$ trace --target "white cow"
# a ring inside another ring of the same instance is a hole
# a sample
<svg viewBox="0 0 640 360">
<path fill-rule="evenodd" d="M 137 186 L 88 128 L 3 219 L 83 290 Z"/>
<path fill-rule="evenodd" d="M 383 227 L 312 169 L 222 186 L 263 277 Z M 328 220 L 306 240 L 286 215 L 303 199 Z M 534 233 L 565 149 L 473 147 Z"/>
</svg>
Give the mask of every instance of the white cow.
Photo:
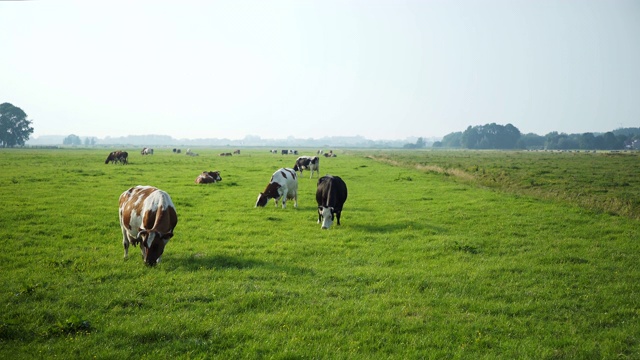
<svg viewBox="0 0 640 360">
<path fill-rule="evenodd" d="M 294 207 L 298 207 L 297 200 L 297 193 L 298 183 L 296 173 L 293 169 L 287 168 L 281 168 L 273 174 L 269 183 L 263 192 L 259 194 L 255 206 L 264 207 L 271 198 L 275 199 L 275 206 L 278 207 L 278 202 L 282 197 L 282 209 L 286 208 L 286 203 L 287 199 L 294 199 Z"/>
</svg>

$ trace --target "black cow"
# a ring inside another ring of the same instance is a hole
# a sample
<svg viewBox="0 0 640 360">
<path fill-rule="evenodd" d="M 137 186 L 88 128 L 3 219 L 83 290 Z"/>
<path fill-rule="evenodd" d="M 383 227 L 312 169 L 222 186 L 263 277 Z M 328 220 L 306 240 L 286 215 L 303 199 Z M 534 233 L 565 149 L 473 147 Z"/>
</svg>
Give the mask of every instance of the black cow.
<svg viewBox="0 0 640 360">
<path fill-rule="evenodd" d="M 319 156 L 302 156 L 297 158 L 296 162 L 293 168 L 295 171 L 299 171 L 301 176 L 304 169 L 310 170 L 311 174 L 310 178 L 312 178 L 314 171 L 316 171 L 319 177 Z"/>
<path fill-rule="evenodd" d="M 114 164 L 119 162 L 123 164 L 128 164 L 128 153 L 124 151 L 114 151 L 110 153 L 105 161 L 105 164 L 108 164 L 110 162 L 114 163 Z"/>
<path fill-rule="evenodd" d="M 317 185 L 316 199 L 318 206 L 318 223 L 322 223 L 321 229 L 329 229 L 333 222 L 334 218 L 334 213 L 337 218 L 337 224 L 340 225 L 340 219 L 342 210 L 348 194 L 346 184 L 340 177 L 336 176 L 326 175 L 319 179 Z"/>
</svg>

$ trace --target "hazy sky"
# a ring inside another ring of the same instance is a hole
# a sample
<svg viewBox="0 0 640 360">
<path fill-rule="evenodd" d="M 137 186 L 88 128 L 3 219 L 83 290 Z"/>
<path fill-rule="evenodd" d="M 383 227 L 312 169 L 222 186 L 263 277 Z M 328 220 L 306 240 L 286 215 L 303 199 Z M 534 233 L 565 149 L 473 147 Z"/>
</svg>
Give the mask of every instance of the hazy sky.
<svg viewBox="0 0 640 360">
<path fill-rule="evenodd" d="M 487 123 L 512 124 L 525 133 L 544 135 L 551 131 L 572 133 L 599 132 L 640 125 L 640 1 L 596 0 L 429 0 L 401 1 L 397 0 L 185 1 L 0 1 L 0 103 L 8 102 L 23 109 L 33 123 L 35 137 L 45 135 L 114 136 L 152 134 L 170 135 L 176 138 L 243 138 L 248 134 L 268 138 L 342 136 L 362 135 L 370 139 L 403 139 L 410 136 L 433 137 Z"/>
</svg>

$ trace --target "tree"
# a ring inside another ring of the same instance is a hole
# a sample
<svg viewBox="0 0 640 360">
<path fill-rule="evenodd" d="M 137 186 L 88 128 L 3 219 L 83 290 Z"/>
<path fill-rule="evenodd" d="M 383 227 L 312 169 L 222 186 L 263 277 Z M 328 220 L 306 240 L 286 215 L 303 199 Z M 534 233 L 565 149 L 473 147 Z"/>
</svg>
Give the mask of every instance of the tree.
<svg viewBox="0 0 640 360">
<path fill-rule="evenodd" d="M 64 139 L 63 140 L 63 145 L 72 145 L 77 146 L 82 144 L 80 137 L 74 134 L 71 134 Z"/>
<path fill-rule="evenodd" d="M 606 132 L 603 136 L 603 148 L 609 150 L 618 149 L 622 148 L 619 145 L 619 141 L 613 132 Z"/>
<path fill-rule="evenodd" d="M 504 126 L 494 123 L 484 125 L 471 127 L 470 125 L 463 133 L 461 142 L 463 146 L 470 149 L 511 149 L 515 148 L 521 136 L 520 131 L 510 123 Z"/>
<path fill-rule="evenodd" d="M 461 142 L 463 133 L 461 132 L 454 132 L 449 134 L 448 134 L 443 137 L 442 141 L 435 143 L 434 143 L 433 147 L 456 148 L 458 148 L 462 146 Z"/>
<path fill-rule="evenodd" d="M 0 147 L 12 147 L 17 145 L 22 146 L 29 139 L 29 135 L 33 133 L 34 129 L 30 126 L 32 121 L 28 120 L 25 112 L 21 109 L 9 103 L 2 103 L 0 106 Z"/>
<path fill-rule="evenodd" d="M 522 135 L 518 141 L 516 147 L 522 149 L 540 149 L 544 148 L 545 141 L 545 137 L 538 135 L 534 133 L 527 133 L 529 134 Z"/>
<path fill-rule="evenodd" d="M 580 137 L 578 141 L 580 149 L 587 150 L 591 150 L 596 148 L 596 138 L 593 133 L 587 132 L 589 133 L 583 133 Z"/>
<path fill-rule="evenodd" d="M 426 144 L 423 138 L 421 136 L 416 142 L 415 144 L 405 144 L 403 147 L 406 149 L 417 149 L 424 148 Z"/>
</svg>

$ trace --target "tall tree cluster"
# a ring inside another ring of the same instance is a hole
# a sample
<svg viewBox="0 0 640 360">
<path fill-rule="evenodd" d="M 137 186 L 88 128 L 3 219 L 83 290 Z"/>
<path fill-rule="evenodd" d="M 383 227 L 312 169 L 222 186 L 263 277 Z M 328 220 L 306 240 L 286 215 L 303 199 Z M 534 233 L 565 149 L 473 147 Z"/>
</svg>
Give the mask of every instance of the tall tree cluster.
<svg viewBox="0 0 640 360">
<path fill-rule="evenodd" d="M 597 135 L 593 133 L 573 134 L 559 133 L 555 131 L 543 136 L 531 133 L 522 135 L 519 130 L 511 124 L 503 125 L 493 123 L 479 126 L 470 126 L 463 132 L 455 132 L 444 136 L 442 140 L 434 143 L 433 147 L 480 149 L 534 149 L 567 150 L 573 149 L 580 150 L 607 150 L 640 149 L 640 128 L 623 128 Z"/>
<path fill-rule="evenodd" d="M 473 127 L 469 126 L 462 134 L 461 143 L 463 147 L 471 149 L 511 149 L 516 148 L 516 145 L 521 135 L 520 131 L 516 127 L 511 124 L 501 125 L 494 123 L 483 125 Z"/>
<path fill-rule="evenodd" d="M 9 103 L 2 103 L 0 106 L 0 147 L 11 147 L 24 145 L 34 130 L 31 126 L 32 121 L 28 120 L 25 112 L 21 109 Z"/>
</svg>

